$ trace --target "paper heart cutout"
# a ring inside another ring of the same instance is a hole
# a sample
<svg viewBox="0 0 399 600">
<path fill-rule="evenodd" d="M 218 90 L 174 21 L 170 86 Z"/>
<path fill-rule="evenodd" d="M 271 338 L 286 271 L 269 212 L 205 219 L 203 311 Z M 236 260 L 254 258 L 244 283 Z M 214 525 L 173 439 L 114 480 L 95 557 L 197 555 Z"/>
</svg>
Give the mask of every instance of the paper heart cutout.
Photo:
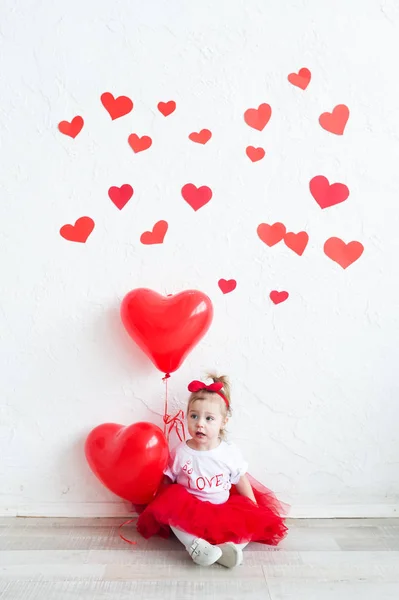
<svg viewBox="0 0 399 600">
<path fill-rule="evenodd" d="M 271 225 L 264 223 L 260 224 L 257 229 L 257 233 L 260 239 L 267 245 L 271 247 L 280 242 L 284 237 L 286 233 L 286 228 L 284 224 L 278 222 Z"/>
<path fill-rule="evenodd" d="M 265 154 L 265 150 L 264 149 L 260 147 L 256 148 L 252 146 L 248 146 L 246 149 L 246 153 L 248 157 L 252 162 L 256 162 L 264 158 Z"/>
<path fill-rule="evenodd" d="M 134 191 L 131 185 L 125 184 L 120 187 L 115 186 L 109 187 L 108 194 L 111 200 L 120 211 L 123 208 L 131 198 L 133 195 Z"/>
<path fill-rule="evenodd" d="M 311 73 L 309 69 L 305 68 L 301 68 L 298 73 L 290 73 L 288 76 L 288 81 L 293 85 L 300 88 L 300 89 L 305 90 L 308 86 L 311 80 Z"/>
<path fill-rule="evenodd" d="M 211 199 L 213 194 L 211 189 L 207 186 L 202 186 L 198 188 L 192 183 L 187 183 L 189 184 L 184 185 L 181 191 L 183 197 L 186 202 L 192 207 L 194 211 L 198 210 L 208 203 Z"/>
<path fill-rule="evenodd" d="M 112 120 L 119 118 L 126 115 L 132 111 L 134 106 L 132 100 L 126 96 L 120 96 L 116 98 L 109 92 L 106 92 L 101 95 L 101 101 L 104 107 L 110 115 Z"/>
<path fill-rule="evenodd" d="M 269 295 L 270 298 L 274 304 L 278 304 L 285 301 L 289 296 L 289 293 L 286 291 L 282 291 L 280 292 L 276 290 L 273 290 Z"/>
<path fill-rule="evenodd" d="M 58 125 L 59 131 L 65 135 L 75 138 L 79 134 L 82 129 L 84 124 L 84 119 L 80 116 L 75 116 L 71 122 L 65 121 L 61 121 Z"/>
<path fill-rule="evenodd" d="M 193 132 L 188 136 L 190 140 L 196 143 L 203 144 L 205 144 L 211 139 L 212 135 L 211 131 L 207 129 L 203 129 L 199 132 Z"/>
<path fill-rule="evenodd" d="M 168 229 L 168 224 L 165 220 L 161 220 L 156 223 L 151 231 L 147 231 L 142 234 L 140 238 L 141 243 L 148 245 L 159 244 L 163 243 L 166 234 Z"/>
<path fill-rule="evenodd" d="M 352 241 L 347 244 L 341 239 L 336 237 L 331 237 L 324 243 L 324 253 L 332 260 L 336 262 L 344 269 L 345 269 L 358 260 L 363 253 L 364 247 L 359 241 Z"/>
<path fill-rule="evenodd" d="M 139 153 L 151 147 L 152 143 L 152 139 L 148 136 L 144 136 L 140 137 L 136 134 L 131 134 L 128 139 L 128 142 L 130 146 L 135 153 Z"/>
<path fill-rule="evenodd" d="M 260 131 L 262 131 L 269 121 L 271 117 L 272 110 L 270 104 L 264 103 L 259 105 L 258 109 L 251 108 L 245 111 L 244 115 L 244 119 L 247 124 L 251 127 Z"/>
<path fill-rule="evenodd" d="M 111 491 L 121 498 L 138 505 L 148 504 L 153 498 L 160 485 L 169 456 L 168 443 L 161 429 L 152 423 L 140 422 L 127 426 L 111 423 L 105 423 L 98 426 L 91 431 L 86 440 L 84 449 L 87 461 L 91 469 L 98 479 Z"/>
<path fill-rule="evenodd" d="M 85 243 L 92 232 L 95 225 L 94 221 L 89 217 L 85 216 L 80 218 L 76 221 L 74 225 L 70 224 L 67 224 L 61 227 L 60 231 L 60 235 L 66 240 L 76 242 Z"/>
<path fill-rule="evenodd" d="M 171 100 L 172 101 L 164 102 L 159 102 L 158 105 L 158 109 L 165 117 L 168 116 L 174 112 L 176 108 L 176 102 Z"/>
<path fill-rule="evenodd" d="M 349 197 L 349 189 L 345 184 L 339 183 L 330 184 L 327 178 L 321 175 L 313 178 L 309 184 L 311 194 L 322 209 L 330 207 L 343 202 Z"/>
<path fill-rule="evenodd" d="M 319 118 L 319 122 L 322 128 L 331 133 L 338 135 L 343 135 L 347 122 L 349 118 L 349 110 L 347 106 L 342 104 L 343 105 L 338 105 L 333 109 L 332 113 L 326 112 L 322 114 Z"/>
<path fill-rule="evenodd" d="M 229 293 L 235 290 L 237 284 L 236 280 L 232 279 L 228 280 L 224 279 L 220 279 L 218 283 L 218 285 L 221 291 L 225 294 Z"/>
<path fill-rule="evenodd" d="M 284 238 L 284 242 L 288 248 L 292 250 L 300 256 L 302 255 L 307 246 L 309 239 L 309 235 L 304 231 L 297 233 L 289 232 L 285 234 Z"/>
</svg>

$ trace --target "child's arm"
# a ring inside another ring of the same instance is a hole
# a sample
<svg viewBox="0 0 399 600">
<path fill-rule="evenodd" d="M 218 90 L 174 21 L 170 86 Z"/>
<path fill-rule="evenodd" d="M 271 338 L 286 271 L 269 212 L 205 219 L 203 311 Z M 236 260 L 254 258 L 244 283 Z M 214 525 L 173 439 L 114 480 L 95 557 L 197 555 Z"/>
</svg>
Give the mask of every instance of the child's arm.
<svg viewBox="0 0 399 600">
<path fill-rule="evenodd" d="M 159 487 L 157 491 L 157 495 L 167 487 L 173 483 L 171 479 L 166 475 L 164 475 Z"/>
<path fill-rule="evenodd" d="M 257 503 L 254 495 L 252 487 L 246 475 L 242 475 L 240 479 L 236 485 L 237 492 L 241 495 L 247 497 L 252 500 L 255 504 Z"/>
</svg>

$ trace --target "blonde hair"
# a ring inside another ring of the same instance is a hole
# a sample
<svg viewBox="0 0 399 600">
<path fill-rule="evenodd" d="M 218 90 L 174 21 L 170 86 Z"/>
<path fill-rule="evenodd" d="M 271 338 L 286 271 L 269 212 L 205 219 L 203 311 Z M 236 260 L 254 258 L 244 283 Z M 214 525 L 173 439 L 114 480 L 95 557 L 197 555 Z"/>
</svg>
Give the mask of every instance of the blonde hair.
<svg viewBox="0 0 399 600">
<path fill-rule="evenodd" d="M 206 390 L 200 390 L 196 392 L 192 392 L 189 397 L 187 407 L 186 413 L 188 414 L 191 405 L 197 400 L 203 399 L 203 396 L 199 395 L 203 392 L 215 395 L 220 398 L 222 409 L 222 413 L 224 418 L 231 417 L 232 413 L 231 404 L 231 396 L 230 383 L 228 377 L 224 375 L 223 376 L 219 376 L 215 374 L 208 374 L 206 378 L 211 379 L 214 383 L 219 382 L 223 384 L 223 387 L 221 391 L 226 398 L 228 402 L 228 407 L 222 398 L 218 396 L 217 392 L 213 392 Z M 226 439 L 225 429 L 221 429 L 219 433 L 221 439 Z"/>
</svg>

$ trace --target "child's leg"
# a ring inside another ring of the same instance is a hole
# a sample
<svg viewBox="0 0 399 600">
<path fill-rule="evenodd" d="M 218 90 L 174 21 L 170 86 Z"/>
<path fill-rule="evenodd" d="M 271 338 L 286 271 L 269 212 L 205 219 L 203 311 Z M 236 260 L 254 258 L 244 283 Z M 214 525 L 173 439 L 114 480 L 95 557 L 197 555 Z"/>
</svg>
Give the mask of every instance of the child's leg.
<svg viewBox="0 0 399 600">
<path fill-rule="evenodd" d="M 170 526 L 171 529 L 175 535 L 184 546 L 187 547 L 191 546 L 195 538 L 195 536 L 184 531 Z"/>
<path fill-rule="evenodd" d="M 179 540 L 185 547 L 194 562 L 199 565 L 204 566 L 209 566 L 217 561 L 222 555 L 222 551 L 218 546 L 214 546 L 201 538 L 196 538 L 194 535 L 179 529 L 177 529 L 171 526 L 172 531 Z"/>
</svg>

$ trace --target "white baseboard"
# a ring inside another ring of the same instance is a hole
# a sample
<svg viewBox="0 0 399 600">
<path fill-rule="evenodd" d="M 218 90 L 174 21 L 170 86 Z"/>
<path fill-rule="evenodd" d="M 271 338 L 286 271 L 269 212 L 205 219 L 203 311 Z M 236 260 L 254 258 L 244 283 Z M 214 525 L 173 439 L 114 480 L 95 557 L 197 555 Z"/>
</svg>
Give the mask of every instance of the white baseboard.
<svg viewBox="0 0 399 600">
<path fill-rule="evenodd" d="M 23 504 L 10 508 L 0 507 L 0 516 L 21 517 L 56 517 L 77 518 L 81 517 L 86 518 L 91 517 L 95 518 L 102 517 L 124 517 L 135 514 L 130 504 L 118 502 L 102 502 L 100 503 L 42 503 L 25 505 Z"/>
<path fill-rule="evenodd" d="M 335 504 L 333 505 L 302 505 L 292 506 L 288 517 L 295 519 L 318 519 L 349 518 L 353 519 L 360 518 L 399 518 L 399 504 L 372 504 L 368 505 L 344 504 L 341 505 Z"/>
<path fill-rule="evenodd" d="M 114 517 L 129 518 L 135 515 L 130 504 L 121 502 L 98 503 L 42 503 L 26 505 L 22 504 L 10 508 L 0 506 L 0 517 L 36 517 L 85 518 Z M 373 504 L 367 505 L 348 504 L 336 505 L 292 505 L 288 517 L 293 519 L 362 518 L 386 518 L 399 517 L 399 504 Z"/>
</svg>

